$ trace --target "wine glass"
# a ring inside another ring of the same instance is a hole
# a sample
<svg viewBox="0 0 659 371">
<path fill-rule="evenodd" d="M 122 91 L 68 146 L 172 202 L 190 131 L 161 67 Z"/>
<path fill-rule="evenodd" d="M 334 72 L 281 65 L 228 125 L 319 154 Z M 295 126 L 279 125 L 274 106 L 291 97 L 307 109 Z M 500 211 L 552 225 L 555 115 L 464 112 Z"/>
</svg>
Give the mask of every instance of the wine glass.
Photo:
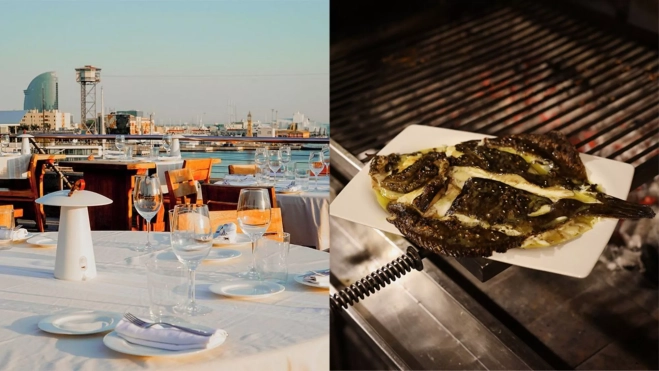
<svg viewBox="0 0 659 371">
<path fill-rule="evenodd" d="M 314 175 L 315 181 L 314 190 L 318 191 L 318 174 L 321 172 L 325 165 L 324 166 L 323 152 L 311 152 L 309 160 L 309 167 L 311 171 Z"/>
<path fill-rule="evenodd" d="M 133 203 L 138 213 L 146 220 L 147 226 L 147 243 L 145 248 L 137 247 L 134 251 L 144 251 L 149 252 L 152 250 L 152 246 L 150 242 L 150 224 L 151 220 L 159 211 L 162 206 L 163 198 L 161 187 L 158 177 L 154 174 L 153 176 L 143 175 L 139 175 L 135 177 L 135 186 L 133 192 Z"/>
<path fill-rule="evenodd" d="M 173 219 L 171 222 L 171 242 L 172 248 L 179 261 L 185 264 L 188 269 L 189 276 L 188 295 L 188 302 L 184 305 L 175 309 L 176 312 L 192 316 L 204 315 L 210 313 L 212 309 L 199 305 L 195 301 L 195 271 L 203 259 L 207 257 L 212 246 L 212 231 L 211 222 L 207 205 L 184 204 L 175 206 Z"/>
<path fill-rule="evenodd" d="M 330 157 L 330 149 L 328 145 L 324 145 L 322 149 L 323 159 L 326 170 L 327 169 L 329 175 Z"/>
<path fill-rule="evenodd" d="M 115 138 L 115 147 L 120 151 L 123 153 L 126 146 L 125 137 L 124 135 L 117 135 Z"/>
<path fill-rule="evenodd" d="M 0 148 L 0 155 L 4 156 L 4 148 L 9 146 L 10 139 L 9 135 L 4 135 L 1 137 Z"/>
<path fill-rule="evenodd" d="M 286 175 L 288 171 L 288 164 L 291 160 L 291 147 L 287 145 L 280 147 L 281 155 L 281 161 L 284 165 L 284 174 L 286 177 Z"/>
<path fill-rule="evenodd" d="M 270 170 L 274 172 L 274 176 L 275 186 L 277 183 L 277 173 L 278 171 L 281 167 L 282 161 L 281 152 L 278 150 L 270 150 L 268 154 L 268 165 L 270 169 Z"/>
<path fill-rule="evenodd" d="M 255 163 L 257 168 L 255 176 L 258 186 L 263 184 L 262 178 L 263 180 L 263 173 L 266 165 L 268 161 L 267 154 L 267 148 L 257 148 L 255 155 Z"/>
<path fill-rule="evenodd" d="M 163 148 L 165 149 L 168 156 L 169 156 L 172 142 L 172 136 L 171 134 L 167 134 L 163 136 L 162 143 Z"/>
<path fill-rule="evenodd" d="M 259 276 L 255 269 L 254 252 L 255 242 L 263 236 L 270 224 L 271 220 L 271 205 L 268 190 L 260 188 L 244 188 L 240 192 L 237 208 L 237 216 L 238 222 L 243 232 L 249 236 L 252 242 L 252 263 L 248 272 L 242 275 L 244 278 L 256 280 Z"/>
</svg>

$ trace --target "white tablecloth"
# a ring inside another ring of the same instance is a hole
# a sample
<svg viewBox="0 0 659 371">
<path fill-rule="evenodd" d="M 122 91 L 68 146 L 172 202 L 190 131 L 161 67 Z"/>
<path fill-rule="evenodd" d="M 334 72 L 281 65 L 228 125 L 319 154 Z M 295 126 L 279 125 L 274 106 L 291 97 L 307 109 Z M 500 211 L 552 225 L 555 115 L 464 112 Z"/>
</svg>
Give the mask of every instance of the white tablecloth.
<svg viewBox="0 0 659 371">
<path fill-rule="evenodd" d="M 24 155 L 11 155 L 5 154 L 0 157 L 0 179 L 17 179 L 26 178 L 29 167 L 31 156 L 30 154 Z"/>
<path fill-rule="evenodd" d="M 294 194 L 277 193 L 277 202 L 281 210 L 284 231 L 290 233 L 292 243 L 316 248 L 320 250 L 329 250 L 329 177 L 321 175 L 318 179 L 318 190 L 310 191 Z M 253 176 L 227 176 L 224 180 L 215 184 L 225 184 L 247 186 L 257 184 Z M 291 181 L 278 180 L 277 187 L 283 187 Z M 314 187 L 315 181 L 313 176 L 310 180 L 310 187 Z"/>
<path fill-rule="evenodd" d="M 329 310 L 328 291 L 310 288 L 294 282 L 291 274 L 329 267 L 329 254 L 300 246 L 291 246 L 289 279 L 284 292 L 268 298 L 250 301 L 230 299 L 215 295 L 208 290 L 209 284 L 234 279 L 234 274 L 246 270 L 250 256 L 250 245 L 238 248 L 243 254 L 240 258 L 221 263 L 202 263 L 197 274 L 197 301 L 214 309 L 212 313 L 199 319 L 200 323 L 225 329 L 229 335 L 225 343 L 219 347 L 196 355 L 175 358 L 139 357 L 122 354 L 107 348 L 102 341 L 104 334 L 81 336 L 55 335 L 40 331 L 36 325 L 42 318 L 62 310 L 101 310 L 122 313 L 126 311 L 146 313 L 148 305 L 145 269 L 137 258 L 140 253 L 131 251 L 128 246 L 146 243 L 146 232 L 93 232 L 94 247 L 98 274 L 93 280 L 86 282 L 61 281 L 53 278 L 55 248 L 36 248 L 26 244 L 14 244 L 12 249 L 0 251 L 0 345 L 0 368 L 10 370 L 133 370 L 137 369 L 214 370 L 323 370 L 329 369 Z M 169 245 L 169 238 L 167 233 L 152 233 L 151 237 L 161 246 Z"/>
</svg>

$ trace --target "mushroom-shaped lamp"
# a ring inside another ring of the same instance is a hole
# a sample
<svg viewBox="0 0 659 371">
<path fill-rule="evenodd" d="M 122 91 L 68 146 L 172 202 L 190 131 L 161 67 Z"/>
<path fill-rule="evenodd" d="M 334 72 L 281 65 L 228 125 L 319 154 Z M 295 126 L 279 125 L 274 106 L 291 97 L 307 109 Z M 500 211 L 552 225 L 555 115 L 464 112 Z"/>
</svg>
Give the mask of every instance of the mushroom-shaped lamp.
<svg viewBox="0 0 659 371">
<path fill-rule="evenodd" d="M 76 281 L 90 280 L 97 274 L 89 220 L 88 207 L 111 204 L 112 200 L 97 193 L 83 190 L 72 191 L 68 190 L 62 190 L 45 195 L 35 201 L 40 204 L 52 206 L 61 206 L 54 276 L 58 279 Z"/>
</svg>

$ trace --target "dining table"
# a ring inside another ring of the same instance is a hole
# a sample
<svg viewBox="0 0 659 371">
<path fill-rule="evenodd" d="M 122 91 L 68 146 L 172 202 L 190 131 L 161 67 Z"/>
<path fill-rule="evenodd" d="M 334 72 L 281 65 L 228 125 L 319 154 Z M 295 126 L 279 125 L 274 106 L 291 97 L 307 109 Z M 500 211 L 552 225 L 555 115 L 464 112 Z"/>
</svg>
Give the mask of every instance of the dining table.
<svg viewBox="0 0 659 371">
<path fill-rule="evenodd" d="M 196 273 L 196 298 L 198 303 L 211 308 L 212 312 L 206 316 L 185 318 L 187 322 L 225 330 L 229 335 L 220 346 L 194 354 L 174 357 L 160 356 L 145 357 L 118 352 L 105 345 L 104 338 L 113 334 L 59 335 L 43 331 L 37 325 L 46 317 L 60 313 L 75 313 L 87 311 L 105 311 L 121 315 L 128 312 L 144 317 L 148 315 L 149 300 L 145 261 L 150 255 L 133 250 L 147 242 L 146 231 L 92 231 L 93 247 L 98 275 L 88 281 L 66 281 L 53 278 L 56 250 L 52 245 L 35 245 L 28 240 L 15 242 L 1 251 L 0 288 L 2 299 L 0 303 L 0 364 L 4 370 L 128 370 L 147 369 L 202 370 L 329 370 L 329 303 L 327 290 L 304 285 L 293 279 L 297 274 L 329 268 L 329 253 L 291 244 L 288 263 L 289 272 L 284 291 L 269 297 L 248 300 L 231 298 L 211 293 L 209 285 L 237 280 L 239 273 L 246 271 L 250 263 L 251 244 L 230 245 L 242 255 L 231 260 L 216 262 L 202 262 Z M 170 248 L 169 233 L 152 232 L 150 238 L 155 249 L 167 253 Z M 56 242 L 58 232 L 49 232 L 48 237 Z"/>
<path fill-rule="evenodd" d="M 329 176 L 319 176 L 317 189 L 314 176 L 309 181 L 309 188 L 305 190 L 298 189 L 292 192 L 286 189 L 292 182 L 292 180 L 283 178 L 280 173 L 275 185 L 277 203 L 282 213 L 283 229 L 291 234 L 291 242 L 300 245 L 313 247 L 319 250 L 329 250 Z M 214 184 L 221 184 L 239 186 L 249 186 L 256 185 L 256 178 L 251 175 L 237 175 L 231 174 Z"/>
</svg>

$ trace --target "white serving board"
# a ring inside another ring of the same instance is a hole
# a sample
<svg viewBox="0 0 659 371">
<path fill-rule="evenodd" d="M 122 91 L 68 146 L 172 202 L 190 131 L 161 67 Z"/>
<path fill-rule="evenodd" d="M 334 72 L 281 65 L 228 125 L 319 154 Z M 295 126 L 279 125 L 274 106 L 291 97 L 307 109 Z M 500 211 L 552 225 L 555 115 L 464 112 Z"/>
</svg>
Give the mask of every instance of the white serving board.
<svg viewBox="0 0 659 371">
<path fill-rule="evenodd" d="M 591 229 L 576 239 L 563 244 L 545 248 L 529 249 L 512 249 L 504 253 L 495 253 L 490 259 L 510 264 L 574 277 L 583 278 L 589 275 L 614 231 L 618 219 L 603 219 Z M 330 207 L 330 215 L 391 233 L 402 236 L 395 226 L 386 221 L 387 213 L 378 203 L 371 186 L 371 180 L 368 174 L 369 163 L 349 182 L 333 201 Z M 388 143 L 378 154 L 383 155 L 394 153 L 407 153 L 443 145 L 454 145 L 461 142 L 488 137 L 487 135 L 419 125 L 410 125 Z M 590 182 L 602 185 L 606 193 L 621 199 L 626 199 L 629 193 L 635 168 L 629 164 L 589 155 L 581 154 Z"/>
</svg>

